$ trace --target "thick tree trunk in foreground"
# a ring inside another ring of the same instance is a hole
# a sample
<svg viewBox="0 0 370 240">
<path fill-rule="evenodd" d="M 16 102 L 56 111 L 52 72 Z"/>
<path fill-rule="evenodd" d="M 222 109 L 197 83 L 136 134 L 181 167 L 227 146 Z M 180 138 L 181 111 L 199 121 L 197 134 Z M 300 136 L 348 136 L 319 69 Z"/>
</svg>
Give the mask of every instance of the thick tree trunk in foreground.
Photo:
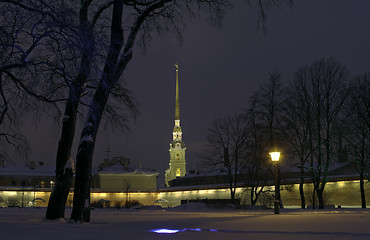
<svg viewBox="0 0 370 240">
<path fill-rule="evenodd" d="M 79 96 L 76 100 L 74 89 L 70 89 L 70 97 L 67 102 L 65 111 L 65 115 L 63 121 L 61 137 L 58 146 L 56 164 L 56 175 L 55 184 L 49 200 L 48 207 L 46 213 L 46 219 L 54 220 L 55 219 L 64 218 L 65 212 L 65 206 L 68 196 L 72 181 L 73 175 L 73 171 L 72 167 L 73 163 L 67 167 L 67 163 L 70 159 L 71 155 L 71 150 L 74 138 L 76 121 L 78 104 L 79 102 Z"/>
<path fill-rule="evenodd" d="M 101 119 L 112 88 L 121 75 L 116 72 L 118 68 L 117 63 L 119 63 L 122 70 L 123 71 L 131 59 L 134 36 L 130 36 L 128 50 L 126 47 L 122 57 L 122 61 L 118 61 L 123 43 L 122 20 L 123 0 L 115 0 L 113 7 L 110 47 L 100 82 L 95 92 L 86 120 L 81 136 L 76 161 L 76 171 L 74 195 L 73 208 L 71 216 L 71 220 L 89 222 L 90 220 L 90 190 L 92 171 L 91 173 L 92 161 L 96 138 Z M 136 33 L 139 29 L 139 27 L 137 27 Z"/>
<path fill-rule="evenodd" d="M 53 219 L 64 218 L 65 212 L 65 206 L 71 186 L 73 175 L 73 166 L 74 162 L 71 158 L 71 149 L 73 144 L 78 110 L 79 104 L 81 99 L 81 95 L 83 91 L 83 86 L 87 81 L 90 72 L 92 61 L 92 57 L 95 47 L 93 39 L 93 33 L 92 28 L 88 22 L 88 6 L 87 1 L 81 1 L 79 16 L 79 30 L 84 46 L 81 52 L 81 65 L 78 73 L 69 86 L 69 93 L 64 115 L 62 127 L 61 138 L 58 145 L 56 164 L 56 181 L 50 197 L 46 214 L 46 219 Z M 71 166 L 67 166 L 68 161 L 71 161 Z"/>
<path fill-rule="evenodd" d="M 51 194 L 46 213 L 46 219 L 55 220 L 55 219 L 64 218 L 65 214 L 65 206 L 68 196 L 71 184 L 72 183 L 73 173 L 72 169 L 66 168 L 64 172 L 60 174 L 57 174 L 54 188 Z"/>
<path fill-rule="evenodd" d="M 73 210 L 71 216 L 71 220 L 77 221 L 90 222 L 90 196 L 91 174 L 91 165 L 95 141 L 89 141 L 90 139 L 87 139 L 81 143 L 80 142 L 79 151 L 77 155 L 75 184 L 73 204 Z M 85 127 L 83 134 L 88 138 L 92 135 L 85 135 L 88 134 Z M 88 132 L 94 130 L 91 128 L 87 129 Z"/>
</svg>

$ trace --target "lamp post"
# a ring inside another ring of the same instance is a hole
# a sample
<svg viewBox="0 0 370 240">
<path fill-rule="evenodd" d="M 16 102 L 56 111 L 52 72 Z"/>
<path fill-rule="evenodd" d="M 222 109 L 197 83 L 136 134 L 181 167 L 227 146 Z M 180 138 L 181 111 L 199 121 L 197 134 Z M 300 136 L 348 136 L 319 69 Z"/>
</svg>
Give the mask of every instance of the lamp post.
<svg viewBox="0 0 370 240">
<path fill-rule="evenodd" d="M 273 162 L 275 170 L 275 192 L 274 209 L 274 214 L 279 214 L 279 200 L 278 195 L 279 197 L 279 189 L 280 187 L 278 183 L 278 163 L 280 155 L 280 152 L 271 152 L 269 153 Z"/>
</svg>

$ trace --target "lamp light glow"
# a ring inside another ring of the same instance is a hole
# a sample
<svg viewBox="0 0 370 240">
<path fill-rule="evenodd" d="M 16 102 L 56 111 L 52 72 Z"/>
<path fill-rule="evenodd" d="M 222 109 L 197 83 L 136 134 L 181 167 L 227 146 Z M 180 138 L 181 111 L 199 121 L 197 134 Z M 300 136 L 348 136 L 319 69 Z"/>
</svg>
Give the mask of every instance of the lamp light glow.
<svg viewBox="0 0 370 240">
<path fill-rule="evenodd" d="M 272 152 L 268 153 L 270 154 L 272 161 L 279 161 L 280 153 L 281 152 Z"/>
</svg>

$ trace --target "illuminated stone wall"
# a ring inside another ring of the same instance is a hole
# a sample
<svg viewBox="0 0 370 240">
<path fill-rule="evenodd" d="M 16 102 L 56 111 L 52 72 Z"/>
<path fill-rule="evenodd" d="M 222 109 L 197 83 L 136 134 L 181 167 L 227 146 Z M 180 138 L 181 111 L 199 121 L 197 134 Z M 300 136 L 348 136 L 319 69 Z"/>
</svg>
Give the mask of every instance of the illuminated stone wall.
<svg viewBox="0 0 370 240">
<path fill-rule="evenodd" d="M 97 202 L 102 199 L 110 201 L 109 207 L 115 207 L 119 206 L 121 207 L 125 205 L 126 201 L 136 201 L 140 203 L 142 205 L 151 205 L 155 204 L 153 202 L 158 199 L 157 195 L 159 194 L 156 192 L 130 192 L 126 193 L 122 192 L 120 193 L 114 192 L 110 193 L 100 192 L 96 192 L 91 194 L 91 201 L 92 203 Z"/>
<path fill-rule="evenodd" d="M 328 182 L 325 187 L 323 196 L 325 205 L 348 206 L 357 207 L 361 206 L 360 184 L 359 181 L 339 181 L 335 182 Z M 286 206 L 300 206 L 299 184 L 295 184 L 290 186 L 285 190 L 281 192 L 281 196 Z M 312 205 L 313 201 L 312 200 L 313 184 L 304 184 L 304 190 L 306 201 L 306 205 Z M 367 206 L 369 206 L 370 200 L 370 184 L 367 180 L 365 183 L 365 195 L 367 202 Z M 318 203 L 316 199 L 316 206 Z"/>
<path fill-rule="evenodd" d="M 361 201 L 359 181 L 340 181 L 336 182 L 327 182 L 324 192 L 324 199 L 325 205 L 340 205 L 346 207 L 357 207 L 361 206 Z M 168 206 L 173 207 L 180 205 L 182 200 L 213 199 L 230 199 L 230 190 L 225 188 L 226 189 L 214 189 L 192 190 L 167 190 L 159 191 L 158 198 L 168 201 Z M 284 206 L 289 207 L 300 207 L 300 203 L 299 184 L 293 184 L 291 185 L 287 185 L 281 186 L 281 196 Z M 268 186 L 263 189 L 268 192 L 261 195 L 259 205 L 263 205 L 272 206 L 273 200 L 274 186 Z M 236 193 L 236 197 L 241 199 L 241 204 L 250 204 L 250 188 L 237 188 Z M 313 184 L 304 184 L 304 189 L 306 201 L 306 206 L 312 205 L 312 200 Z M 370 182 L 365 182 L 365 195 L 369 207 L 370 199 Z"/>
<path fill-rule="evenodd" d="M 123 192 L 132 191 L 156 191 L 157 187 L 157 174 L 148 175 L 142 174 L 126 173 L 128 174 L 96 174 L 95 178 L 99 185 L 94 185 L 98 188 L 104 189 L 106 191 L 125 191 Z"/>
<path fill-rule="evenodd" d="M 0 190 L 0 207 L 46 207 L 49 200 L 50 192 L 51 191 L 39 191 L 35 189 L 34 190 L 30 189 L 20 189 L 18 190 Z M 67 203 L 68 205 L 68 200 Z"/>
<path fill-rule="evenodd" d="M 137 201 L 143 205 L 149 205 L 158 204 L 164 207 L 174 207 L 181 204 L 181 200 L 214 199 L 230 199 L 229 189 L 225 188 L 217 189 L 177 190 L 168 188 L 157 191 L 149 192 L 98 192 L 93 190 L 91 194 L 91 203 L 97 202 L 102 199 L 109 202 L 109 207 L 122 206 L 128 201 Z M 360 207 L 361 203 L 359 181 L 339 181 L 337 182 L 330 182 L 326 184 L 324 195 L 324 200 L 326 205 L 340 205 L 343 207 Z M 27 207 L 46 207 L 49 200 L 50 191 L 36 191 L 36 189 L 24 188 L 26 189 L 0 190 L 0 207 L 12 206 Z M 285 207 L 300 207 L 299 185 L 296 184 L 282 186 L 281 195 Z M 265 205 L 271 205 L 273 200 L 274 186 L 264 188 L 269 191 L 262 195 L 260 204 Z M 241 204 L 249 204 L 249 189 L 241 188 L 237 188 L 236 197 L 241 199 Z M 312 184 L 305 184 L 306 205 L 312 205 Z M 369 207 L 370 199 L 370 182 L 365 182 L 366 199 Z M 67 202 L 67 206 L 72 206 L 73 198 L 73 192 L 70 192 Z"/>
<path fill-rule="evenodd" d="M 51 191 L 33 191 L 29 189 L 23 190 L 0 190 L 0 207 L 47 207 Z M 127 193 L 121 192 L 120 193 L 114 192 L 91 192 L 91 203 L 95 203 L 101 200 L 105 201 L 109 201 L 109 204 L 104 206 L 117 207 L 121 207 L 125 205 L 126 201 L 137 201 L 143 205 L 152 205 L 154 201 L 158 199 L 158 192 L 131 192 Z M 67 207 L 72 207 L 73 203 L 73 192 L 70 192 L 66 203 Z"/>
</svg>

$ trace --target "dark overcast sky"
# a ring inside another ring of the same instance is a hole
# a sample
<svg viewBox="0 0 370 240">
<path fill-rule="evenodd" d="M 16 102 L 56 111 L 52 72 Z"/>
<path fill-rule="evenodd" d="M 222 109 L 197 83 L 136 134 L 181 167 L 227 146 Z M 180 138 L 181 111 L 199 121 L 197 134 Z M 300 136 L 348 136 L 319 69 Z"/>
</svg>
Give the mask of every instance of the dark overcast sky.
<svg viewBox="0 0 370 240">
<path fill-rule="evenodd" d="M 308 0 L 304 1 L 296 1 L 293 8 L 285 8 L 268 12 L 267 33 L 256 31 L 257 18 L 255 9 L 251 8 L 243 1 L 239 1 L 227 15 L 222 28 L 212 27 L 197 18 L 189 25 L 181 46 L 171 35 L 160 38 L 155 38 L 144 56 L 137 50 L 124 76 L 129 88 L 133 93 L 140 105 L 141 116 L 131 126 L 130 134 L 126 136 L 121 132 L 99 131 L 94 160 L 95 165 L 102 161 L 109 141 L 111 156 L 128 156 L 135 166 L 142 162 L 143 167 L 154 168 L 161 172 L 160 179 L 164 178 L 163 171 L 168 168 L 169 156 L 168 146 L 172 140 L 172 132 L 174 124 L 175 88 L 175 63 L 179 62 L 180 104 L 181 125 L 183 132 L 183 140 L 187 146 L 186 157 L 188 170 L 197 168 L 198 156 L 204 148 L 209 124 L 214 119 L 241 111 L 248 103 L 248 97 L 260 84 L 267 80 L 269 72 L 280 71 L 288 82 L 297 68 L 310 64 L 315 60 L 324 57 L 334 57 L 340 63 L 348 67 L 352 74 L 359 74 L 369 71 L 370 43 L 370 1 L 364 0 L 351 1 L 347 0 Z M 32 142 L 31 160 L 42 160 L 54 165 L 58 134 L 51 131 L 43 138 L 45 129 L 39 127 L 34 134 L 38 136 L 38 140 Z"/>
</svg>

